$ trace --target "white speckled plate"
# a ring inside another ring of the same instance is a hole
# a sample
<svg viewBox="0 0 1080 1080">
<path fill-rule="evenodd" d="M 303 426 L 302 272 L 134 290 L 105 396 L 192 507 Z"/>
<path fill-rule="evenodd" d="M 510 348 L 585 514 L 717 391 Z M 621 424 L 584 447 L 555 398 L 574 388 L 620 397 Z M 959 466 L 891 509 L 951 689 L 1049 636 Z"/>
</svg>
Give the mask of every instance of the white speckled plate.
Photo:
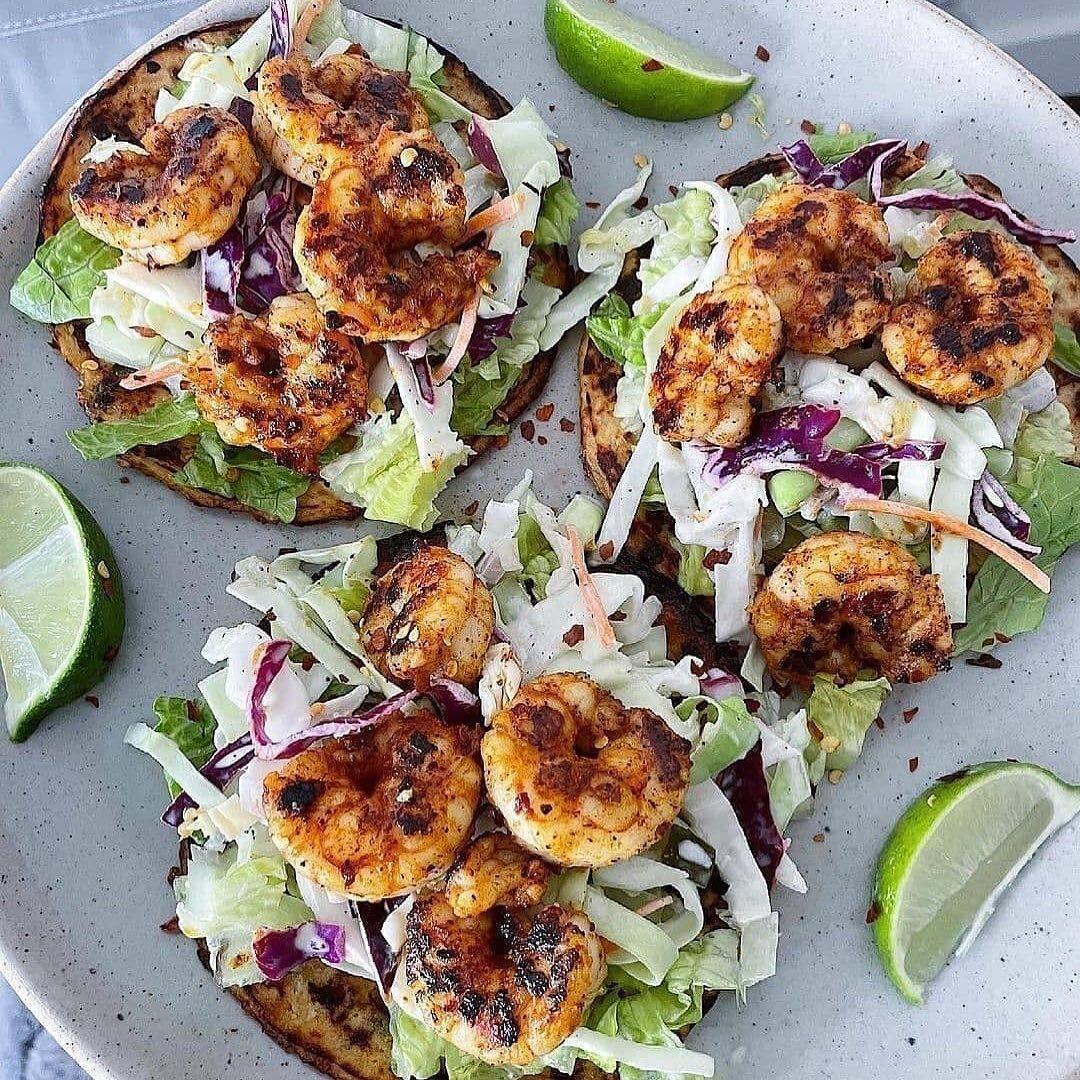
<svg viewBox="0 0 1080 1080">
<path fill-rule="evenodd" d="M 0 745 L 0 966 L 49 1029 L 95 1077 L 112 1080 L 262 1079 L 313 1075 L 302 1063 L 286 1057 L 210 981 L 187 942 L 157 929 L 172 911 L 164 876 L 175 855 L 174 834 L 157 822 L 163 798 L 159 771 L 120 744 L 126 724 L 146 716 L 156 693 L 186 693 L 206 670 L 198 655 L 206 629 L 242 617 L 223 591 L 235 557 L 291 544 L 343 539 L 353 527 L 276 531 L 244 519 L 199 509 L 137 474 L 123 487 L 114 463 L 82 464 L 63 436 L 81 421 L 70 372 L 46 344 L 46 333 L 0 303 L 0 458 L 28 459 L 54 472 L 86 502 L 111 537 L 128 583 L 129 628 L 121 656 L 98 691 L 101 709 L 78 703 L 48 721 L 26 746 Z M 856 770 L 822 792 L 817 819 L 796 827 L 793 854 L 810 884 L 807 897 L 780 896 L 782 936 L 778 976 L 752 991 L 745 1009 L 723 1000 L 694 1034 L 693 1043 L 714 1053 L 729 1080 L 865 1080 L 869 1077 L 1064 1080 L 1080 1067 L 1080 912 L 1077 829 L 1068 830 L 1026 871 L 967 958 L 945 971 L 922 1010 L 905 1005 L 880 973 L 864 922 L 875 854 L 904 803 L 935 776 L 988 757 L 1028 758 L 1080 780 L 1076 709 L 1080 639 L 1074 596 L 1080 577 L 1075 561 L 1059 572 L 1046 626 L 1001 651 L 1006 666 L 996 672 L 962 665 L 922 689 L 896 695 Z M 1080 227 L 1080 122 L 1048 90 L 990 45 L 921 0 L 683 0 L 663 5 L 621 0 L 628 9 L 652 9 L 671 29 L 758 72 L 774 137 L 790 141 L 803 118 L 865 126 L 947 148 L 961 167 L 995 177 L 1017 206 L 1051 225 Z M 625 117 L 578 90 L 555 66 L 541 32 L 541 0 L 376 1 L 374 13 L 403 18 L 455 51 L 510 98 L 530 95 L 572 145 L 581 198 L 605 202 L 631 175 L 636 152 L 656 158 L 655 194 L 682 178 L 711 176 L 769 148 L 739 109 L 735 127 L 724 133 L 711 121 L 671 127 Z M 544 400 L 557 403 L 546 449 L 517 439 L 458 482 L 451 501 L 458 507 L 506 488 L 530 463 L 553 503 L 584 486 L 575 435 L 560 432 L 559 416 L 577 416 L 570 346 Z M 30 256 L 37 224 L 37 196 L 60 132 L 52 131 L 0 193 L 0 241 L 6 284 Z M 246 0 L 213 0 L 166 34 L 255 11 Z M 753 59 L 759 42 L 772 54 L 768 64 Z M 909 725 L 899 715 L 915 705 L 920 711 Z"/>
</svg>

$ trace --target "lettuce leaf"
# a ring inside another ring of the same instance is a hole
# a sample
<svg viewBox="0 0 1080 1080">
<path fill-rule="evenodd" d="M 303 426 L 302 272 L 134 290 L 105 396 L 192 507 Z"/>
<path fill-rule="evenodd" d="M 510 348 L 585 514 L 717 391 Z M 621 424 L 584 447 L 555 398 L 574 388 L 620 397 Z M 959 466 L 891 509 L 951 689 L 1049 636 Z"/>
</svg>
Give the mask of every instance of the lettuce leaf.
<svg viewBox="0 0 1080 1080">
<path fill-rule="evenodd" d="M 1069 326 L 1061 322 L 1055 322 L 1054 326 L 1055 336 L 1055 343 L 1052 361 L 1059 367 L 1072 375 L 1080 377 L 1080 343 L 1074 330 Z"/>
<path fill-rule="evenodd" d="M 405 414 L 396 420 L 386 412 L 364 424 L 358 446 L 323 467 L 321 474 L 338 496 L 364 508 L 368 519 L 392 522 L 412 529 L 428 530 L 439 517 L 434 501 L 466 458 L 466 452 L 444 459 L 436 470 L 428 472 L 422 469 L 412 421 Z"/>
<path fill-rule="evenodd" d="M 563 177 L 544 191 L 539 215 L 534 234 L 534 244 L 538 246 L 551 245 L 569 245 L 574 225 L 580 213 L 580 204 L 569 181 Z"/>
<path fill-rule="evenodd" d="M 1049 598 L 1004 562 L 991 555 L 980 568 L 971 586 L 968 597 L 968 621 L 955 635 L 955 653 L 992 650 L 998 641 L 997 634 L 1009 638 L 1019 633 L 1037 628 L 1043 620 Z M 1026 483 L 1020 481 L 1007 485 L 1010 495 L 1022 505 L 1031 518 L 1031 542 L 1043 548 L 1033 561 L 1049 574 L 1069 546 L 1080 541 L 1080 470 L 1053 458 L 1043 457 L 1036 462 Z"/>
<path fill-rule="evenodd" d="M 246 985 L 263 979 L 253 959 L 252 944 L 255 931 L 262 929 L 283 929 L 309 921 L 313 916 L 307 905 L 287 892 L 287 872 L 283 859 L 266 843 L 265 848 L 243 862 L 238 862 L 237 849 L 231 846 L 220 854 L 203 847 L 192 846 L 187 873 L 174 880 L 179 928 L 189 938 L 206 938 L 215 975 L 222 986 Z"/>
<path fill-rule="evenodd" d="M 307 491 L 310 481 L 307 477 L 277 462 L 268 454 L 251 447 L 235 448 L 224 445 L 214 430 L 202 432 L 196 451 L 175 477 L 183 484 L 236 500 L 285 523 L 293 522 L 296 515 L 298 498 Z"/>
<path fill-rule="evenodd" d="M 743 698 L 736 696 L 725 698 L 718 702 L 703 696 L 688 699 L 679 705 L 677 711 L 681 718 L 687 718 L 687 704 L 692 702 L 692 707 L 698 709 L 706 707 L 708 715 L 703 724 L 699 741 L 692 754 L 691 784 L 697 784 L 712 778 L 733 763 L 742 759 L 758 742 L 761 736 L 757 725 L 750 714 Z"/>
<path fill-rule="evenodd" d="M 520 377 L 522 368 L 541 352 L 540 339 L 553 306 L 559 298 L 559 290 L 535 278 L 529 278 L 520 296 L 525 303 L 516 313 L 510 325 L 510 337 L 496 339 L 496 349 L 490 356 L 475 364 L 463 362 L 454 373 L 454 405 L 449 426 L 461 437 L 501 434 L 507 429 L 505 424 L 494 423 L 496 413 Z"/>
<path fill-rule="evenodd" d="M 679 555 L 679 564 L 676 583 L 690 596 L 715 596 L 715 584 L 711 574 L 704 566 L 704 561 L 707 551 L 704 546 L 695 544 L 686 545 L 672 537 L 672 542 Z"/>
<path fill-rule="evenodd" d="M 807 137 L 807 141 L 819 159 L 826 165 L 837 163 L 861 147 L 874 140 L 876 136 L 872 131 L 853 131 L 844 135 L 819 131 Z"/>
<path fill-rule="evenodd" d="M 153 711 L 157 719 L 154 730 L 170 738 L 197 769 L 201 768 L 215 752 L 214 735 L 217 725 L 215 717 L 205 702 L 178 697 L 158 696 L 153 705 Z M 171 797 L 176 798 L 181 788 L 166 774 L 165 778 Z"/>
<path fill-rule="evenodd" d="M 665 275 L 684 259 L 691 256 L 704 260 L 709 256 L 717 234 L 710 220 L 713 204 L 712 197 L 704 191 L 691 188 L 669 203 L 656 207 L 656 214 L 667 224 L 667 231 L 656 238 L 648 258 L 643 260 L 638 272 L 643 292 L 648 292 Z"/>
<path fill-rule="evenodd" d="M 883 703 L 891 688 L 887 680 L 881 678 L 874 680 L 857 680 L 839 687 L 832 676 L 817 675 L 806 703 L 807 716 L 812 732 L 815 727 L 820 734 L 820 742 L 827 755 L 826 764 L 828 769 L 846 770 L 852 766 L 861 752 L 866 733 L 879 713 Z"/>
<path fill-rule="evenodd" d="M 1045 409 L 1026 417 L 1018 430 L 1012 449 L 1012 462 L 1007 479 L 1028 488 L 1032 485 L 1035 469 L 1040 458 L 1056 459 L 1066 461 L 1072 458 L 1076 452 L 1071 419 L 1068 409 L 1061 401 L 1054 401 Z"/>
<path fill-rule="evenodd" d="M 208 426 L 201 416 L 191 395 L 183 395 L 178 398 L 164 400 L 133 419 L 98 422 L 83 428 L 68 432 L 68 439 L 85 460 L 99 460 L 120 455 L 137 446 L 153 446 L 205 431 Z"/>
<path fill-rule="evenodd" d="M 89 299 L 95 289 L 104 282 L 104 271 L 119 263 L 121 253 L 84 231 L 75 219 L 71 217 L 58 231 L 39 246 L 30 263 L 17 277 L 10 290 L 10 303 L 18 310 L 32 319 L 43 323 L 56 324 L 89 317 Z"/>
<path fill-rule="evenodd" d="M 586 321 L 586 329 L 591 339 L 604 356 L 624 366 L 630 366 L 644 371 L 646 365 L 643 349 L 644 338 L 666 309 L 661 304 L 638 316 L 633 315 L 626 301 L 619 294 L 612 293 L 606 297 Z"/>
</svg>

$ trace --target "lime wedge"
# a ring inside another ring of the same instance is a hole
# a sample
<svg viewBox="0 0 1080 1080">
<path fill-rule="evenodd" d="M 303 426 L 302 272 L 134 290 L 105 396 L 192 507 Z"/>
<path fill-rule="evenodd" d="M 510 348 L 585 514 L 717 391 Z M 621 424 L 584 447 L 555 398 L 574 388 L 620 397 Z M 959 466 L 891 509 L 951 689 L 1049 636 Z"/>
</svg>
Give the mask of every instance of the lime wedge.
<svg viewBox="0 0 1080 1080">
<path fill-rule="evenodd" d="M 874 898 L 870 911 L 876 945 L 887 974 L 909 1003 L 922 1004 L 926 984 L 938 974 L 951 955 L 963 956 L 990 916 L 1003 893 L 1042 844 L 1080 811 L 1080 788 L 1065 783 L 1042 767 L 1016 762 L 989 762 L 945 778 L 926 791 L 901 817 L 879 856 Z"/>
<path fill-rule="evenodd" d="M 0 462 L 0 664 L 6 688 L 5 718 L 12 741 L 24 741 L 48 713 L 88 691 L 101 677 L 119 646 L 124 626 L 124 604 L 120 572 L 108 543 L 88 511 L 52 477 L 31 465 Z"/>
<path fill-rule="evenodd" d="M 753 83 L 753 76 L 696 48 L 679 41 L 603 0 L 546 0 L 545 29 L 561 66 L 585 89 L 633 115 L 669 121 L 687 120 L 720 112 L 743 96 Z"/>
</svg>

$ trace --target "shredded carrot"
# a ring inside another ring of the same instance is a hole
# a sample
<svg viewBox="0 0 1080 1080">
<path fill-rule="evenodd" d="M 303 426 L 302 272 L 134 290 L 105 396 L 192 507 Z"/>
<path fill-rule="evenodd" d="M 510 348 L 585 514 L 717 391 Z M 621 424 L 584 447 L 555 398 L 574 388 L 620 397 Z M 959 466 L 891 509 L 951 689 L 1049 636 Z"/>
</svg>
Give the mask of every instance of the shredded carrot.
<svg viewBox="0 0 1080 1080">
<path fill-rule="evenodd" d="M 647 902 L 636 909 L 634 913 L 643 917 L 654 913 L 672 904 L 675 900 L 670 896 L 663 896 Z"/>
<path fill-rule="evenodd" d="M 928 523 L 938 530 L 964 538 L 985 548 L 1013 568 L 1042 592 L 1048 594 L 1051 589 L 1050 578 L 1043 570 L 999 539 L 959 519 L 930 510 L 893 501 L 858 497 L 847 500 L 844 505 L 844 510 L 860 510 L 875 513 L 885 513 L 912 520 Z"/>
<path fill-rule="evenodd" d="M 119 384 L 122 389 L 133 390 L 160 383 L 182 372 L 183 368 L 181 361 L 177 360 L 161 364 L 155 367 L 135 372 L 121 380 Z"/>
<path fill-rule="evenodd" d="M 293 50 L 306 41 L 312 24 L 325 8 L 328 0 L 311 0 L 310 4 L 298 19 L 293 39 Z"/>
<path fill-rule="evenodd" d="M 566 533 L 571 549 L 571 558 L 586 607 L 592 619 L 601 644 L 607 647 L 615 644 L 616 640 L 615 634 L 606 612 L 598 590 L 586 566 L 584 548 L 581 538 L 575 527 L 567 525 Z"/>
<path fill-rule="evenodd" d="M 432 381 L 438 386 L 443 384 L 450 378 L 465 355 L 477 322 L 478 310 L 483 290 L 478 288 L 468 306 L 463 310 L 457 331 L 449 353 L 438 367 L 432 370 Z"/>
<path fill-rule="evenodd" d="M 466 240 L 482 232 L 488 231 L 500 224 L 513 218 L 525 207 L 526 198 L 523 192 L 516 192 L 511 195 L 474 214 L 465 224 L 465 232 L 462 239 Z"/>
</svg>

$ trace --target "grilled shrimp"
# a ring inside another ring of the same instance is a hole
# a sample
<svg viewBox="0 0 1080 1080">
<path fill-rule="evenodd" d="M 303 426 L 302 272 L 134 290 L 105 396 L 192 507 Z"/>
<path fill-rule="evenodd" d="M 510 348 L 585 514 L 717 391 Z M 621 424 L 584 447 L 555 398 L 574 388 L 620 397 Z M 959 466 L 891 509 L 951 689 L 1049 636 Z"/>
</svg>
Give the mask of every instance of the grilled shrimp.
<svg viewBox="0 0 1080 1080">
<path fill-rule="evenodd" d="M 357 734 L 326 740 L 300 753 L 264 780 L 263 801 L 271 838 L 289 862 L 329 891 L 374 902 L 405 893 L 445 873 L 468 838 L 482 792 L 482 774 L 476 758 L 477 730 L 465 725 L 445 725 L 431 712 L 421 711 L 409 716 L 399 713 Z"/>
<path fill-rule="evenodd" d="M 345 53 L 328 57 L 314 66 L 301 52 L 265 61 L 258 76 L 258 103 L 253 122 L 256 137 L 271 163 L 281 171 L 311 187 L 336 165 L 361 158 L 384 125 L 403 132 L 428 128 L 429 119 L 421 98 L 410 88 L 407 76 L 383 69 L 371 62 L 361 47 L 354 45 Z"/>
<path fill-rule="evenodd" d="M 466 1053 L 492 1064 L 524 1066 L 557 1047 L 578 1027 L 607 974 L 602 941 L 584 914 L 555 905 L 524 909 L 497 908 L 469 917 L 457 917 L 444 894 L 437 893 L 419 898 L 407 916 L 404 951 L 392 993 L 406 1011 L 423 1018 L 441 1036 Z"/>
<path fill-rule="evenodd" d="M 419 548 L 377 579 L 365 609 L 361 630 L 361 641 L 366 654 L 385 677 L 426 687 L 433 677 L 447 677 L 469 686 L 476 686 L 495 625 L 494 604 L 490 592 L 464 558 L 444 548 L 430 545 Z"/>
<path fill-rule="evenodd" d="M 354 342 L 339 331 L 330 330 L 311 298 L 304 293 L 276 298 L 266 313 L 253 319 L 237 314 L 210 324 L 201 345 L 186 359 L 183 370 L 201 414 L 214 423 L 222 439 L 231 445 L 255 445 L 286 465 L 310 475 L 318 474 L 320 453 L 366 414 L 368 378 L 365 362 Z"/>
<path fill-rule="evenodd" d="M 553 871 L 541 858 L 524 850 L 513 837 L 505 833 L 489 832 L 477 838 L 459 855 L 446 881 L 446 897 L 455 915 L 462 917 L 478 915 L 495 907 L 523 908 L 541 903 Z"/>
<path fill-rule="evenodd" d="M 749 607 L 750 621 L 769 670 L 778 681 L 808 687 L 816 674 L 831 674 L 841 683 L 852 681 L 861 670 L 870 668 L 892 682 L 922 682 L 947 666 L 953 647 L 951 627 L 936 576 L 922 574 L 914 558 L 896 542 L 838 530 L 813 536 L 787 553 L 760 589 Z"/>
<path fill-rule="evenodd" d="M 655 714 L 642 708 L 627 708 L 584 675 L 559 674 L 540 677 L 522 688 L 509 706 L 494 716 L 491 728 L 484 736 L 481 750 L 489 799 L 502 814 L 509 830 L 527 848 L 561 865 L 600 867 L 634 855 L 658 840 L 679 813 L 688 786 L 690 762 L 689 744 Z"/>
<path fill-rule="evenodd" d="M 736 447 L 747 438 L 754 412 L 754 404 L 783 344 L 780 313 L 772 299 L 755 284 L 732 276 L 720 279 L 710 291 L 695 297 L 676 322 L 662 348 L 650 385 L 649 397 L 657 432 L 668 441 L 700 440 L 718 446 Z"/>
<path fill-rule="evenodd" d="M 997 396 L 1027 378 L 1047 361 L 1054 344 L 1051 294 L 1041 278 L 1035 259 L 1015 242 L 993 231 L 960 231 L 942 238 L 921 257 L 905 300 L 896 307 L 882 333 L 882 343 L 889 362 L 903 380 L 935 400 L 952 405 L 966 405 Z"/>
<path fill-rule="evenodd" d="M 498 265 L 498 255 L 478 247 L 447 254 L 438 250 L 419 261 L 409 250 L 419 243 L 452 246 L 464 237 L 466 206 L 461 167 L 430 131 L 404 132 L 383 131 L 366 157 L 356 164 L 341 166 L 315 186 L 311 201 L 299 216 L 293 250 L 306 287 L 343 330 L 368 341 L 414 340 L 457 318 L 472 300 L 483 278 Z"/>
<path fill-rule="evenodd" d="M 766 196 L 731 246 L 728 271 L 749 276 L 771 296 L 781 312 L 788 346 L 803 353 L 824 354 L 855 344 L 879 330 L 889 315 L 892 287 L 882 264 L 892 258 L 887 227 L 880 209 L 847 192 L 790 182 Z"/>
<path fill-rule="evenodd" d="M 179 109 L 149 129 L 142 139 L 147 155 L 124 149 L 85 170 L 71 190 L 71 206 L 81 226 L 92 235 L 143 263 L 159 266 L 176 264 L 221 238 L 236 221 L 246 194 L 259 175 L 260 166 L 248 133 L 238 119 L 220 109 L 204 105 Z"/>
</svg>

